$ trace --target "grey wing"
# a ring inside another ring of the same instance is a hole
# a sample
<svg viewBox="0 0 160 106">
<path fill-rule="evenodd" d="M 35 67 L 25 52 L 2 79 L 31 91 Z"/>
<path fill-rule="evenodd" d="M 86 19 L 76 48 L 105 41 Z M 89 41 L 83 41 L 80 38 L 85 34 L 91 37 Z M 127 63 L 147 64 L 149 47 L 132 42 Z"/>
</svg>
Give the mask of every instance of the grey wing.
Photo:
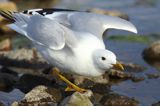
<svg viewBox="0 0 160 106">
<path fill-rule="evenodd" d="M 61 25 L 57 22 L 44 17 L 39 15 L 33 15 L 35 16 L 31 16 L 30 21 L 29 20 L 28 25 L 26 29 L 27 35 L 35 42 L 42 45 L 45 45 L 51 48 L 56 50 L 61 49 L 65 46 L 65 36 L 66 32 L 65 34 L 63 27 L 62 29 L 62 25 Z"/>
<path fill-rule="evenodd" d="M 132 23 L 117 17 L 110 16 L 97 14 L 93 13 L 78 11 L 72 10 L 60 9 L 56 9 L 52 8 L 54 9 L 40 9 L 24 11 L 25 13 L 34 14 L 40 14 L 44 16 L 53 20 L 57 21 L 62 24 L 73 29 L 74 30 L 81 32 L 87 32 L 91 33 L 101 39 L 102 39 L 102 36 L 105 30 L 110 29 L 117 29 L 124 30 L 132 32 L 137 33 L 137 29 L 136 28 Z"/>
<path fill-rule="evenodd" d="M 66 44 L 70 46 L 75 46 L 76 40 L 76 38 L 73 31 L 54 20 L 52 20 L 46 17 L 42 16 L 38 14 L 37 14 L 30 16 L 27 15 L 22 13 L 16 13 L 12 15 L 15 22 L 12 24 L 8 25 L 10 28 L 24 35 L 34 42 L 35 43 L 46 46 L 50 48 L 55 50 L 59 50 L 63 48 L 65 45 Z"/>
<path fill-rule="evenodd" d="M 84 31 L 89 32 L 95 35 L 99 38 L 102 39 L 102 36 L 105 30 L 110 29 L 116 29 L 129 31 L 135 33 L 137 33 L 137 30 L 135 26 L 130 22 L 120 18 L 111 16 L 97 14 L 84 12 L 77 12 L 73 13 L 69 15 L 68 19 L 71 24 L 73 29 L 79 31 Z"/>
</svg>

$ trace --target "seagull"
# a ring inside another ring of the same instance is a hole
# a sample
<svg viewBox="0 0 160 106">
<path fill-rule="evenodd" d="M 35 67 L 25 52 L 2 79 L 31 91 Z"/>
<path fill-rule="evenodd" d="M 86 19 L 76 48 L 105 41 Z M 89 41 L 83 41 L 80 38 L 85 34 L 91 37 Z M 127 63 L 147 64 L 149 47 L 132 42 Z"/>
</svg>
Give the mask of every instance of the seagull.
<svg viewBox="0 0 160 106">
<path fill-rule="evenodd" d="M 117 68 L 123 70 L 123 66 L 117 61 L 116 56 L 112 51 L 106 49 L 105 45 L 103 41 L 103 34 L 106 30 L 111 29 L 115 29 L 129 31 L 134 33 L 138 33 L 136 27 L 130 22 L 117 17 L 110 16 L 97 14 L 83 11 L 64 9 L 51 8 L 49 9 L 33 9 L 27 10 L 20 12 L 15 12 L 0 10 L 0 14 L 5 18 L 11 21 L 12 23 L 6 26 L 23 35 L 29 39 L 33 42 L 33 44 L 36 48 L 47 61 L 49 63 L 56 67 L 52 70 L 54 70 L 60 78 L 68 84 L 68 87 L 64 90 L 69 91 L 74 90 L 80 92 L 86 91 L 86 89 L 81 88 L 76 85 L 72 83 L 62 75 L 58 72 L 60 71 L 66 73 L 75 74 L 88 77 L 92 77 L 99 76 L 103 74 L 111 68 Z"/>
</svg>

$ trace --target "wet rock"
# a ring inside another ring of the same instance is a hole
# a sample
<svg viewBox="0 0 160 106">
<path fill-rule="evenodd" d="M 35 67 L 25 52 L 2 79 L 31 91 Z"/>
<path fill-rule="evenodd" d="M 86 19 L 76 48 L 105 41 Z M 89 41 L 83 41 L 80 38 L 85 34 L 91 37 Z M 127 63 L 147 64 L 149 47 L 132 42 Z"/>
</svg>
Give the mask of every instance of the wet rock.
<svg viewBox="0 0 160 106">
<path fill-rule="evenodd" d="M 6 106 L 1 102 L 0 102 L 0 106 Z"/>
<path fill-rule="evenodd" d="M 60 90 L 53 88 L 49 88 L 45 86 L 41 86 L 43 85 L 39 86 L 36 87 L 28 93 L 27 93 L 23 99 L 19 102 L 15 102 L 11 105 L 14 106 L 22 106 L 26 105 L 24 106 L 28 105 L 32 106 L 34 105 L 47 106 L 45 105 L 57 106 L 57 103 L 60 102 L 60 101 L 62 97 Z"/>
<path fill-rule="evenodd" d="M 160 100 L 159 102 L 152 104 L 152 106 L 160 106 Z"/>
<path fill-rule="evenodd" d="M 95 106 L 103 106 L 100 104 L 100 100 L 103 98 L 104 94 L 94 93 L 92 98 L 91 99 L 91 100 L 94 105 Z"/>
<path fill-rule="evenodd" d="M 31 103 L 27 104 L 29 103 L 24 103 L 14 102 L 14 104 L 13 102 L 11 106 L 58 106 L 57 103 L 50 102 L 44 103 L 46 102 L 36 103 Z"/>
<path fill-rule="evenodd" d="M 55 82 L 54 84 L 54 80 L 52 80 L 48 79 L 43 76 L 32 75 L 28 74 L 25 74 L 21 76 L 19 80 L 15 86 L 17 88 L 21 90 L 22 92 L 27 93 L 28 92 L 35 87 L 39 85 L 52 86 L 54 86 Z"/>
<path fill-rule="evenodd" d="M 110 85 L 106 84 L 103 84 L 97 83 L 93 85 L 90 89 L 95 93 L 103 94 L 106 93 L 110 92 Z"/>
<path fill-rule="evenodd" d="M 88 76 L 88 79 L 96 83 L 103 84 L 108 84 L 109 82 L 109 78 L 108 74 L 106 74 L 96 77 L 91 77 L 89 78 Z"/>
<path fill-rule="evenodd" d="M 17 82 L 18 81 L 18 77 L 17 73 L 14 72 L 4 67 L 1 67 L 0 70 L 0 91 L 4 91 L 7 92 L 11 91 L 14 87 L 14 86 Z"/>
<path fill-rule="evenodd" d="M 144 49 L 143 53 L 142 54 L 143 58 L 148 62 L 150 62 L 155 61 L 153 62 L 158 61 L 156 62 L 160 61 L 160 41 L 155 41 L 157 42 L 153 42 L 148 48 Z"/>
<path fill-rule="evenodd" d="M 23 48 L 21 49 L 17 49 L 12 51 L 0 52 L 0 56 L 3 57 L 5 57 L 9 59 L 16 60 L 25 60 L 30 62 L 34 61 L 32 62 L 37 61 L 45 62 L 45 61 L 42 57 L 33 47 L 33 49 L 29 49 Z"/>
<path fill-rule="evenodd" d="M 154 67 L 158 70 L 160 70 L 160 61 L 154 61 L 156 62 L 152 61 L 150 62 L 148 61 L 147 61 L 150 65 Z"/>
<path fill-rule="evenodd" d="M 85 83 L 83 82 L 87 82 L 89 80 L 95 83 L 108 84 L 109 82 L 109 78 L 107 74 L 103 74 L 105 75 L 94 77 L 87 77 L 74 75 L 72 76 L 75 84 L 79 85 Z"/>
<path fill-rule="evenodd" d="M 0 91 L 6 91 L 7 92 L 12 90 L 13 88 L 13 87 L 18 80 L 18 77 L 16 77 L 10 74 L 4 73 L 0 73 Z"/>
<path fill-rule="evenodd" d="M 130 79 L 134 82 L 139 82 L 145 80 L 145 77 L 138 77 L 134 76 Z"/>
<path fill-rule="evenodd" d="M 10 74 L 17 77 L 18 75 L 19 74 L 5 67 L 1 67 L 0 72 L 1 73 L 5 73 Z"/>
<path fill-rule="evenodd" d="M 156 1 L 150 0 L 136 0 L 135 5 L 139 5 L 150 6 L 154 6 L 156 3 Z"/>
<path fill-rule="evenodd" d="M 124 79 L 124 80 L 126 79 L 130 79 L 134 76 L 132 74 L 123 72 L 124 71 L 120 71 L 114 70 L 113 69 L 108 72 L 110 73 L 108 73 L 111 78 Z"/>
<path fill-rule="evenodd" d="M 36 75 L 40 73 L 41 73 L 41 71 L 47 68 L 51 67 L 42 57 L 35 49 L 27 49 L 23 48 L 21 49 L 17 49 L 12 51 L 8 51 L 0 52 L 0 65 L 2 65 L 2 66 L 10 68 L 10 69 L 19 73 L 25 73 L 36 74 Z"/>
<path fill-rule="evenodd" d="M 152 74 L 148 73 L 146 74 L 149 80 L 150 79 L 156 79 L 160 77 L 160 74 L 156 73 Z"/>
<path fill-rule="evenodd" d="M 101 102 L 103 106 L 138 106 L 138 101 L 133 98 L 131 98 L 121 95 L 112 93 L 110 94 L 109 94 L 103 97 L 101 101 L 99 102 Z"/>
<path fill-rule="evenodd" d="M 3 10 L 17 11 L 17 7 L 15 3 L 13 2 L 1 2 L 0 5 L 0 9 Z M 5 18 L 0 17 L 0 32 L 4 34 L 5 33 L 11 33 L 14 31 L 12 30 L 6 26 L 4 25 L 8 24 L 8 20 L 3 19 Z"/>
<path fill-rule="evenodd" d="M 121 62 L 124 67 L 125 71 L 130 72 L 136 72 L 134 73 L 139 72 L 141 72 L 145 70 L 145 67 L 142 66 L 137 64 L 129 63 L 125 63 Z"/>
<path fill-rule="evenodd" d="M 110 77 L 110 84 L 115 83 L 116 83 L 126 80 L 130 80 L 134 82 L 139 82 L 145 80 L 145 77 L 141 76 L 137 76 L 134 74 L 123 71 L 113 70 L 113 68 L 110 72 L 109 70 L 109 73 L 108 73 Z"/>
<path fill-rule="evenodd" d="M 10 39 L 6 39 L 0 42 L 0 51 L 8 51 L 12 49 L 11 43 Z"/>
<path fill-rule="evenodd" d="M 74 93 L 70 96 L 65 98 L 60 104 L 60 106 L 93 106 L 92 101 L 91 103 L 90 99 L 93 94 L 92 91 L 88 91 L 84 93 L 74 92 L 76 93 Z"/>
<path fill-rule="evenodd" d="M 126 20 L 129 20 L 129 16 L 128 15 L 121 12 L 117 10 L 106 10 L 98 8 L 92 8 L 88 10 L 87 11 L 99 14 L 101 14 L 113 16 L 119 17 Z"/>
</svg>

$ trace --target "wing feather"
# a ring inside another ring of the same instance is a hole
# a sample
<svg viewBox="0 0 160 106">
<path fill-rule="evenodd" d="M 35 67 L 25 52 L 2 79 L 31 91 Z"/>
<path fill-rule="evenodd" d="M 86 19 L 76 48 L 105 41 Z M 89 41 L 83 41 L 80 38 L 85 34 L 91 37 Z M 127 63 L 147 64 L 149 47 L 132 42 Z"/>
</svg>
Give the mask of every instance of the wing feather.
<svg viewBox="0 0 160 106">
<path fill-rule="evenodd" d="M 42 16 L 38 15 L 35 15 L 31 17 L 26 30 L 28 36 L 29 35 L 32 39 L 33 40 L 40 44 L 46 45 L 46 46 L 51 48 L 55 50 L 57 50 L 62 49 L 65 45 L 65 35 L 64 31 L 62 27 L 62 25 L 61 25 L 57 22 L 53 20 L 51 20 Z"/>
<path fill-rule="evenodd" d="M 73 31 L 90 33 L 96 36 L 101 39 L 105 30 L 112 29 L 116 29 L 129 31 L 134 33 L 138 33 L 136 28 L 131 22 L 121 19 L 121 18 L 98 14 L 79 11 L 62 9 L 34 9 L 32 10 L 28 10 L 24 11 L 21 13 L 15 13 L 0 11 L 0 14 L 15 23 L 9 25 L 9 27 L 18 32 L 26 36 L 30 39 L 37 43 L 48 46 L 49 47 L 53 49 L 61 49 L 64 47 L 65 43 L 72 44 L 73 41 L 68 38 L 75 39 L 75 37 Z"/>
<path fill-rule="evenodd" d="M 128 31 L 135 33 L 137 33 L 137 30 L 135 26 L 130 22 L 120 18 L 111 16 L 96 14 L 92 13 L 80 12 L 82 13 L 78 12 L 74 12 L 76 13 L 73 13 L 68 17 L 69 21 L 70 22 L 73 29 L 79 31 L 84 31 L 89 32 L 93 34 L 99 38 L 102 39 L 103 34 L 105 30 L 112 29 L 116 29 Z"/>
<path fill-rule="evenodd" d="M 24 35 L 34 42 L 35 43 L 45 46 L 49 47 L 50 48 L 55 50 L 59 50 L 63 48 L 65 45 L 66 43 L 68 46 L 72 46 L 75 45 L 76 39 L 76 38 L 73 31 L 64 26 L 60 23 L 57 21 L 41 15 L 39 14 L 30 15 L 22 13 L 9 13 L 3 12 L 4 17 L 5 17 L 13 22 L 13 23 L 8 25 L 10 28 Z M 0 14 L 2 13 L 1 11 Z"/>
</svg>

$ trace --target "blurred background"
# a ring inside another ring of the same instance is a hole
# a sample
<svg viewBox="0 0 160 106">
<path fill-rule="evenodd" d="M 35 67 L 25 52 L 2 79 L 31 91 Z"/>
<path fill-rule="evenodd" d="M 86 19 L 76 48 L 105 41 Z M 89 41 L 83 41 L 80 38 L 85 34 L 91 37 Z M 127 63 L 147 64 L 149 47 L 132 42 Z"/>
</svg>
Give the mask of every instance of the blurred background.
<svg viewBox="0 0 160 106">
<path fill-rule="evenodd" d="M 99 14 L 109 15 L 119 17 L 130 21 L 137 27 L 138 33 L 137 35 L 127 32 L 123 31 L 113 30 L 106 31 L 104 38 L 104 41 L 107 49 L 109 49 L 116 53 L 118 60 L 122 61 L 127 68 L 125 74 L 129 75 L 133 75 L 138 79 L 130 79 L 130 78 L 115 76 L 118 77 L 118 81 L 111 84 L 110 90 L 115 93 L 126 96 L 130 98 L 135 98 L 138 102 L 139 105 L 146 106 L 160 106 L 160 0 L 0 0 L 0 9 L 15 11 L 20 11 L 28 9 L 39 8 L 59 8 L 80 10 L 87 11 Z M 30 76 L 24 76 L 27 72 L 27 75 L 36 75 L 42 72 L 41 70 L 47 70 L 50 68 L 32 46 L 31 42 L 24 37 L 4 26 L 10 22 L 0 17 L 0 103 L 7 105 L 15 101 L 21 100 L 24 96 L 26 92 L 27 87 L 30 89 L 37 85 L 26 85 L 30 82 L 29 80 L 27 84 L 24 79 L 34 78 Z M 35 82 L 37 84 L 46 84 L 46 82 L 40 81 L 43 83 Z"/>
</svg>

